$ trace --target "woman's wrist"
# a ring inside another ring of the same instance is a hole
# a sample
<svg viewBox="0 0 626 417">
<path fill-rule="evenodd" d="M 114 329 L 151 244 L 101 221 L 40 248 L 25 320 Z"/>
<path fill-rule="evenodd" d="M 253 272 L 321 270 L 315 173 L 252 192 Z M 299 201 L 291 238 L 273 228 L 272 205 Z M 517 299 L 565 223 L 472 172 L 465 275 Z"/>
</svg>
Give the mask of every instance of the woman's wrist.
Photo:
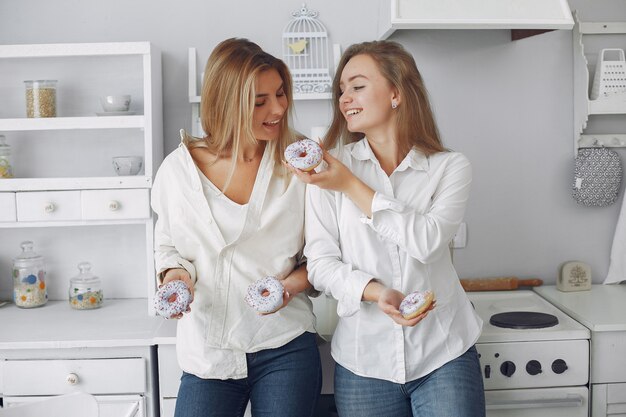
<svg viewBox="0 0 626 417">
<path fill-rule="evenodd" d="M 386 288 L 386 286 L 378 281 L 378 280 L 373 278 L 372 280 L 368 282 L 368 283 L 364 289 L 362 296 L 362 301 L 378 302 L 380 295 Z"/>
</svg>

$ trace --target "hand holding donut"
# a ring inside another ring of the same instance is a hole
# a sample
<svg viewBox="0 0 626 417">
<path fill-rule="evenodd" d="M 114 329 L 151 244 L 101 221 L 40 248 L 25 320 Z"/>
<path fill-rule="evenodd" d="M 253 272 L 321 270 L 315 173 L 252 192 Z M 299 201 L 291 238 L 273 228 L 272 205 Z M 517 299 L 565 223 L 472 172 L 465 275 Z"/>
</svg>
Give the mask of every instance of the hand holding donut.
<svg viewBox="0 0 626 417">
<path fill-rule="evenodd" d="M 327 164 L 326 169 L 318 173 L 310 170 L 305 171 L 287 163 L 284 165 L 299 179 L 305 183 L 315 185 L 323 189 L 327 189 L 347 193 L 349 188 L 355 181 L 359 181 L 357 177 L 341 162 L 335 158 L 328 152 L 322 148 L 323 159 Z"/>
<path fill-rule="evenodd" d="M 397 323 L 401 325 L 410 327 L 414 326 L 427 316 L 429 311 L 433 310 L 436 303 L 434 296 L 431 292 L 422 293 L 416 292 L 412 293 L 405 297 L 403 293 L 391 288 L 385 288 L 380 294 L 378 301 L 378 305 L 381 310 L 388 315 Z"/>
<path fill-rule="evenodd" d="M 184 268 L 173 268 L 167 270 L 163 279 L 163 284 L 159 286 L 159 290 L 155 298 L 155 307 L 158 313 L 166 318 L 172 318 L 179 319 L 184 315 L 182 314 L 190 311 L 190 305 L 194 297 L 194 287 L 189 273 Z M 183 282 L 184 286 L 179 285 Z"/>
</svg>

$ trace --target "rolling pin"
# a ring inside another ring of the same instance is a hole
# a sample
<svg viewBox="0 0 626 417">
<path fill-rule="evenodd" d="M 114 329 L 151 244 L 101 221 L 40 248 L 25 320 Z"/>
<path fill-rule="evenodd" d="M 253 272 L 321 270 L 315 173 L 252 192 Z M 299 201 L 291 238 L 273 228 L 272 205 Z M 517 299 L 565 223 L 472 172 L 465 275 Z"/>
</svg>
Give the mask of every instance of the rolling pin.
<svg viewBox="0 0 626 417">
<path fill-rule="evenodd" d="M 543 284 L 543 280 L 539 279 L 520 279 L 516 277 L 498 277 L 494 278 L 466 279 L 460 279 L 461 284 L 466 292 L 477 291 L 511 290 L 517 289 L 518 287 L 529 286 L 539 286 Z"/>
</svg>

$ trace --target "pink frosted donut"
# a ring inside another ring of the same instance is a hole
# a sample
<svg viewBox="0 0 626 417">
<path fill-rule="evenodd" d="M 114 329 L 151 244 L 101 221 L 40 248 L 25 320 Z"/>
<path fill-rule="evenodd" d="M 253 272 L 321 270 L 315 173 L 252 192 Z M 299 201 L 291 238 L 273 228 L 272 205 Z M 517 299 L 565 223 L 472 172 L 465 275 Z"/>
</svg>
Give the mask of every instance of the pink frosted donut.
<svg viewBox="0 0 626 417">
<path fill-rule="evenodd" d="M 185 283 L 180 280 L 173 280 L 162 286 L 157 292 L 154 301 L 155 311 L 164 318 L 170 318 L 186 311 L 191 301 L 191 294 Z"/>
<path fill-rule="evenodd" d="M 311 171 L 320 164 L 323 158 L 323 153 L 321 148 L 318 143 L 310 139 L 303 139 L 289 145 L 285 150 L 284 155 L 286 161 L 295 168 L 304 171 Z"/>
<path fill-rule="evenodd" d="M 259 313 L 271 313 L 277 310 L 283 303 L 283 295 L 284 289 L 282 284 L 279 280 L 272 276 L 267 276 L 267 277 L 260 279 L 249 285 L 245 299 L 246 302 Z"/>
<path fill-rule="evenodd" d="M 405 319 L 409 320 L 425 312 L 431 305 L 434 299 L 434 294 L 430 291 L 421 292 L 419 291 L 415 291 L 406 296 L 401 303 L 399 309 Z"/>
</svg>

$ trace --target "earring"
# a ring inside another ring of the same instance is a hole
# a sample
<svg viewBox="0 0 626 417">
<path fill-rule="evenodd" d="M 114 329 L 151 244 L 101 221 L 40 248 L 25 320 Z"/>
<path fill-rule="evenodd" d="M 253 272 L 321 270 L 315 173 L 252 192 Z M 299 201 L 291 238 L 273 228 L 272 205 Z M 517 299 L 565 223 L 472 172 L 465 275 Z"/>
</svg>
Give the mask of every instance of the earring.
<svg viewBox="0 0 626 417">
<path fill-rule="evenodd" d="M 392 109 L 396 109 L 398 106 L 398 104 L 396 100 L 392 100 L 392 101 L 391 105 Z"/>
</svg>

